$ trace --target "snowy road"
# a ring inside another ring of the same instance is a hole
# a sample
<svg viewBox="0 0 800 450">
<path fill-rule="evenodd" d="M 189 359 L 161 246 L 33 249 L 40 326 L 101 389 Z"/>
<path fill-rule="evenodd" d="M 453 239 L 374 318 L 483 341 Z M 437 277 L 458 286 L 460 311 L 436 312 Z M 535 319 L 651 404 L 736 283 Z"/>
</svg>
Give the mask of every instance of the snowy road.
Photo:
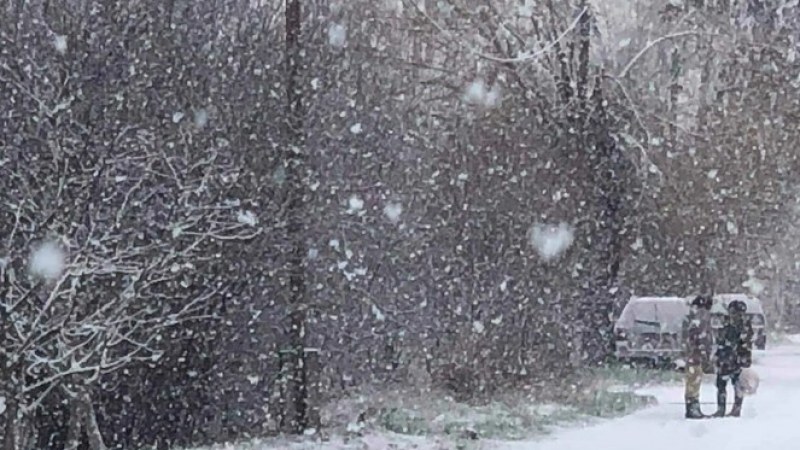
<svg viewBox="0 0 800 450">
<path fill-rule="evenodd" d="M 701 450 L 715 449 L 734 450 L 800 450 L 800 345 L 788 345 L 769 350 L 759 356 L 755 367 L 761 378 L 758 395 L 746 399 L 741 418 L 712 419 L 693 421 L 683 419 L 682 386 L 665 387 L 643 391 L 655 395 L 659 401 L 659 405 L 620 419 L 607 421 L 587 428 L 563 430 L 542 441 L 511 446 L 515 450 Z M 713 413 L 716 390 L 710 378 L 705 383 L 701 392 L 704 412 Z"/>
</svg>

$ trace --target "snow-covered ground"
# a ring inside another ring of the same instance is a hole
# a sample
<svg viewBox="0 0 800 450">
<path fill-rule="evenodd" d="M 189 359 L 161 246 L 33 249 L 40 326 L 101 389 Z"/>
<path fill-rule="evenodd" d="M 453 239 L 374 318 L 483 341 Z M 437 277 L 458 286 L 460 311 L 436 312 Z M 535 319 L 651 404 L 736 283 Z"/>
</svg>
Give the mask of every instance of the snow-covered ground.
<svg viewBox="0 0 800 450">
<path fill-rule="evenodd" d="M 687 450 L 717 448 L 728 450 L 792 450 L 800 448 L 800 427 L 798 423 L 800 403 L 800 344 L 782 346 L 762 353 L 755 367 L 762 381 L 756 395 L 745 400 L 742 417 L 693 421 L 683 419 L 683 392 L 681 386 L 668 386 L 646 390 L 658 398 L 659 405 L 619 419 L 604 422 L 584 428 L 562 430 L 537 442 L 516 442 L 493 446 L 499 450 L 585 450 L 602 449 L 625 450 Z M 715 409 L 715 388 L 710 377 L 701 391 L 704 412 L 712 413 Z"/>
<path fill-rule="evenodd" d="M 758 394 L 745 400 L 742 418 L 695 420 L 684 420 L 683 387 L 679 384 L 665 385 L 643 389 L 639 393 L 654 395 L 659 404 L 622 418 L 591 421 L 582 425 L 565 426 L 539 438 L 521 441 L 506 441 L 486 439 L 456 443 L 441 437 L 408 436 L 372 430 L 359 437 L 333 437 L 326 442 L 319 443 L 307 438 L 266 440 L 243 445 L 218 446 L 213 449 L 236 450 L 390 450 L 453 450 L 457 449 L 480 450 L 589 450 L 607 449 L 620 450 L 707 450 L 712 447 L 727 450 L 796 450 L 800 444 L 800 427 L 797 422 L 800 405 L 800 339 L 785 339 L 787 343 L 758 354 L 755 367 L 761 379 Z M 712 377 L 707 377 L 701 393 L 704 412 L 714 412 L 716 390 Z"/>
</svg>

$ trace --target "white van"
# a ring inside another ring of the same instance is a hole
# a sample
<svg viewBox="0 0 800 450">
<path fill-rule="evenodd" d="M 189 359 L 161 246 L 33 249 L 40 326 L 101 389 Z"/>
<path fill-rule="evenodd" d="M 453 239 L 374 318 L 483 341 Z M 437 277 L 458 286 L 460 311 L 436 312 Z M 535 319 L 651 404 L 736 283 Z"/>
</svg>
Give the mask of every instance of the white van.
<svg viewBox="0 0 800 450">
<path fill-rule="evenodd" d="M 647 361 L 659 363 L 674 362 L 681 358 L 683 349 L 682 340 L 682 328 L 684 320 L 689 313 L 689 306 L 686 298 L 678 297 L 632 297 L 626 305 L 614 326 L 615 354 L 617 359 L 625 361 Z"/>
</svg>

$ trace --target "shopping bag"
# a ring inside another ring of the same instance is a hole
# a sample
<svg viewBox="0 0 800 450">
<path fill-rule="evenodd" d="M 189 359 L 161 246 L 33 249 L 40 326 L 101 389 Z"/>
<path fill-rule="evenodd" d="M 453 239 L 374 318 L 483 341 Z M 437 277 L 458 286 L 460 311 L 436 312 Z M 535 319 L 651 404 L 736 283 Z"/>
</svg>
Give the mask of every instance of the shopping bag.
<svg viewBox="0 0 800 450">
<path fill-rule="evenodd" d="M 760 381 L 759 377 L 756 371 L 752 368 L 746 368 L 742 370 L 739 379 L 740 389 L 743 394 L 749 396 L 755 395 L 758 389 Z"/>
</svg>

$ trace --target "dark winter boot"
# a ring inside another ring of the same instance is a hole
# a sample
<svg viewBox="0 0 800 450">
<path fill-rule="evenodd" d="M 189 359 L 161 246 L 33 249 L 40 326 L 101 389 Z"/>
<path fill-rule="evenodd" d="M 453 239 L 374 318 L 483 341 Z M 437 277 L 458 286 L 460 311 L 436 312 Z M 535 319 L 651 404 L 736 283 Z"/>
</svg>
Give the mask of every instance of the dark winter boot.
<svg viewBox="0 0 800 450">
<path fill-rule="evenodd" d="M 700 406 L 699 401 L 695 399 L 690 399 L 686 401 L 686 412 L 685 417 L 688 419 L 700 419 L 706 417 L 702 413 Z"/>
<path fill-rule="evenodd" d="M 726 408 L 726 392 L 719 392 L 717 396 L 717 411 L 713 415 L 713 417 L 724 417 Z"/>
<path fill-rule="evenodd" d="M 732 409 L 730 413 L 730 416 L 735 417 L 739 417 L 741 416 L 741 412 L 743 401 L 743 397 L 735 397 L 734 404 Z"/>
</svg>

